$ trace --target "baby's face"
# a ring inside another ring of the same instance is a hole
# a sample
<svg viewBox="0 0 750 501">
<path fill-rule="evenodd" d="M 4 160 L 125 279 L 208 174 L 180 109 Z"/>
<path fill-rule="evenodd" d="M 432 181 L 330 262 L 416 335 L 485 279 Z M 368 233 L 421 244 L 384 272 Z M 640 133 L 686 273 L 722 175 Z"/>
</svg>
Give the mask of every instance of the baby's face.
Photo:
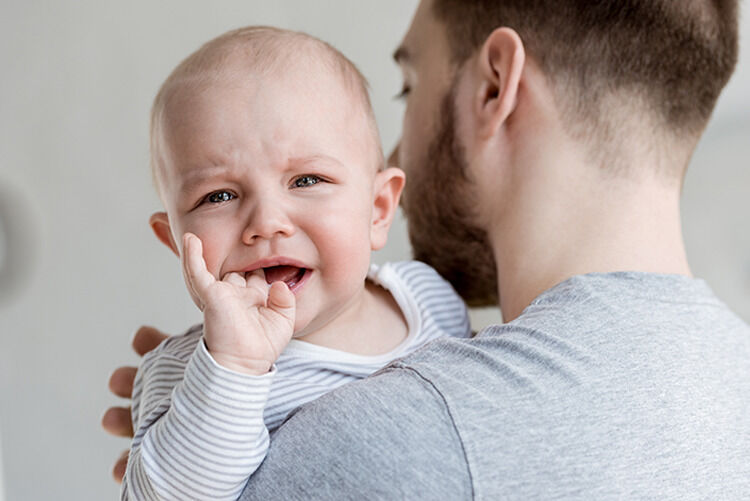
<svg viewBox="0 0 750 501">
<path fill-rule="evenodd" d="M 207 269 L 219 279 L 231 272 L 247 273 L 263 267 L 268 281 L 284 280 L 297 297 L 296 338 L 315 331 L 339 313 L 362 291 L 373 247 L 378 245 L 373 237 L 374 202 L 377 180 L 375 161 L 361 114 L 353 110 L 352 99 L 342 96 L 343 88 L 330 77 L 299 79 L 274 76 L 238 78 L 213 84 L 206 91 L 177 90 L 165 109 L 160 140 L 163 168 L 158 174 L 174 242 L 181 242 L 184 232 L 195 233 L 202 241 Z"/>
</svg>

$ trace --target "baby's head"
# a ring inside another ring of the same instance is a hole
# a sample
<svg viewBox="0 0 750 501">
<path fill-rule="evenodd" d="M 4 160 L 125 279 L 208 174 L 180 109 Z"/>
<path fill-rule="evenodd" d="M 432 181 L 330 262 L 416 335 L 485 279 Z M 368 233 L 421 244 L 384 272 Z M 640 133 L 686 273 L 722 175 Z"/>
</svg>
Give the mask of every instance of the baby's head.
<svg viewBox="0 0 750 501">
<path fill-rule="evenodd" d="M 188 231 L 202 239 L 207 269 L 219 279 L 229 272 L 249 273 L 263 267 L 268 281 L 284 280 L 297 297 L 296 336 L 304 336 L 327 324 L 362 295 L 371 252 L 384 246 L 405 179 L 401 170 L 386 168 L 364 78 L 350 61 L 326 43 L 304 34 L 263 27 L 237 29 L 209 42 L 182 62 L 164 82 L 153 105 L 151 132 L 152 169 L 157 189 L 167 211 L 154 214 L 149 222 L 158 238 L 179 256 L 181 236 Z"/>
</svg>

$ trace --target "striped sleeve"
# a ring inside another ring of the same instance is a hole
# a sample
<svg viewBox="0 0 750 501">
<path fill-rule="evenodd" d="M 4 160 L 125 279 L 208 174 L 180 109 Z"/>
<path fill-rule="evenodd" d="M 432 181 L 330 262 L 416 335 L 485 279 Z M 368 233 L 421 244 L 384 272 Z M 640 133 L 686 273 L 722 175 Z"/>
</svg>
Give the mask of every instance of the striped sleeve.
<svg viewBox="0 0 750 501">
<path fill-rule="evenodd" d="M 230 371 L 217 364 L 209 354 L 201 337 L 193 336 L 192 343 L 173 342 L 171 349 L 162 349 L 144 361 L 135 383 L 133 415 L 136 428 L 121 492 L 121 500 L 201 499 L 236 500 L 249 477 L 263 461 L 268 447 L 268 432 L 263 421 L 263 415 L 275 369 L 263 376 L 251 376 Z M 186 351 L 192 347 L 191 355 L 184 357 Z"/>
</svg>

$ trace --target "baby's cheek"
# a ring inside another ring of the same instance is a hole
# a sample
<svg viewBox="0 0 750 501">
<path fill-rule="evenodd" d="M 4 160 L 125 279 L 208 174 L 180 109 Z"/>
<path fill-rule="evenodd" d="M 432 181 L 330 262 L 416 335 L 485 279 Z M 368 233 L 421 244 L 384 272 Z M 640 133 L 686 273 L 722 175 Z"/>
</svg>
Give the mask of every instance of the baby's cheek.
<svg viewBox="0 0 750 501">
<path fill-rule="evenodd" d="M 365 241 L 369 238 L 369 224 L 368 217 L 362 210 L 358 211 L 354 208 L 342 208 L 335 211 L 331 211 L 328 215 L 318 218 L 317 229 L 317 240 L 328 247 L 331 252 L 340 253 L 350 253 L 369 252 L 369 247 Z"/>
<path fill-rule="evenodd" d="M 334 238 L 328 240 L 326 250 L 327 256 L 326 260 L 329 265 L 333 264 L 333 278 L 343 292 L 347 294 L 361 285 L 365 278 L 369 268 L 371 254 L 369 236 L 369 230 L 363 228 L 359 224 L 356 228 L 352 228 L 347 232 L 341 232 Z"/>
</svg>

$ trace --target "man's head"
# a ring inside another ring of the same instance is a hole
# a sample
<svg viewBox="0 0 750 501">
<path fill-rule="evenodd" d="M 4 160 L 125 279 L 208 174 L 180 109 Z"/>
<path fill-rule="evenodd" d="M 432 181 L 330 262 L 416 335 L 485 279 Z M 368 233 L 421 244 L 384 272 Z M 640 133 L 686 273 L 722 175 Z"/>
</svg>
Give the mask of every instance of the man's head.
<svg viewBox="0 0 750 501">
<path fill-rule="evenodd" d="M 520 0 L 423 0 L 396 57 L 403 70 L 408 97 L 398 161 L 409 177 L 403 204 L 409 220 L 429 227 L 429 233 L 410 223 L 415 254 L 436 266 L 447 278 L 462 272 L 451 267 L 459 265 L 470 273 L 491 268 L 493 252 L 479 250 L 489 224 L 520 209 L 512 200 L 522 183 L 529 183 L 531 157 L 546 149 L 574 150 L 593 171 L 624 179 L 655 175 L 677 191 L 694 146 L 709 119 L 719 93 L 730 77 L 737 57 L 737 0 L 624 0 L 596 2 L 577 0 L 540 1 Z M 497 290 L 482 277 L 466 276 L 464 289 L 452 279 L 460 293 L 473 303 L 490 303 Z M 451 195 L 432 205 L 424 200 L 437 196 L 418 180 L 429 179 L 432 186 L 447 186 Z M 469 254 L 459 255 L 457 238 L 468 238 L 476 236 Z M 454 163 L 453 170 L 434 168 L 445 161 Z M 444 235 L 456 235 L 454 241 L 443 247 Z M 518 239 L 518 227 L 503 237 Z M 458 233 L 453 229 L 462 223 L 469 230 Z M 451 137 L 455 146 L 448 148 L 444 138 Z M 440 205 L 440 212 L 423 211 Z M 547 163 L 553 168 L 555 159 L 551 156 Z M 487 212 L 490 205 L 501 209 Z M 425 123 L 437 124 L 430 130 Z"/>
<path fill-rule="evenodd" d="M 263 267 L 267 281 L 284 280 L 297 297 L 296 335 L 304 336 L 330 321 L 362 292 L 372 250 L 384 246 L 403 183 L 403 173 L 397 169 L 385 169 L 364 79 L 350 62 L 327 44 L 306 35 L 269 28 L 248 28 L 231 32 L 208 43 L 181 63 L 164 83 L 155 101 L 152 117 L 152 162 L 158 190 L 167 211 L 152 215 L 151 226 L 159 239 L 179 255 L 181 236 L 188 231 L 201 238 L 207 269 L 219 279 L 231 272 L 247 273 Z"/>
<path fill-rule="evenodd" d="M 538 1 L 520 0 L 471 1 L 457 0 L 434 0 L 433 11 L 446 28 L 452 62 L 458 67 L 474 55 L 497 27 L 506 26 L 516 31 L 523 42 L 528 57 L 534 60 L 551 83 L 563 118 L 573 136 L 584 138 L 601 148 L 602 144 L 616 142 L 615 136 L 620 116 L 612 117 L 613 107 L 622 107 L 626 112 L 643 114 L 661 130 L 678 138 L 697 138 L 706 125 L 719 95 L 732 73 L 737 59 L 738 45 L 737 0 L 617 0 L 603 1 L 577 0 Z"/>
</svg>

